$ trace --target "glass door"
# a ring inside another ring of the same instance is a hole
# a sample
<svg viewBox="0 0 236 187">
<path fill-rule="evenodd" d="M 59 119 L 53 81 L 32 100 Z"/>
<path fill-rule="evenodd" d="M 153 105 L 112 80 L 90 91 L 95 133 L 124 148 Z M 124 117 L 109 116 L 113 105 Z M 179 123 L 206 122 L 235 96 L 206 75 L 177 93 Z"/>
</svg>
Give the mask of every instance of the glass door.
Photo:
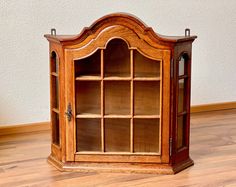
<svg viewBox="0 0 236 187">
<path fill-rule="evenodd" d="M 84 161 L 125 162 L 141 162 L 146 156 L 150 156 L 147 162 L 161 162 L 162 157 L 167 164 L 168 158 L 169 123 L 168 118 L 169 104 L 165 105 L 165 123 L 168 125 L 163 125 L 162 119 L 163 105 L 163 92 L 167 92 L 165 95 L 165 102 L 169 102 L 169 91 L 162 88 L 163 81 L 165 81 L 169 84 L 170 79 L 169 75 L 163 80 L 162 71 L 162 63 L 170 69 L 170 52 L 166 50 L 166 54 L 153 52 L 153 58 L 149 58 L 136 48 L 129 47 L 128 42 L 120 38 L 115 38 L 106 43 L 106 48 L 100 47 L 93 53 L 88 56 L 82 53 L 78 53 L 77 59 L 73 53 L 68 55 L 67 70 L 73 73 L 68 73 L 68 99 L 72 104 L 72 109 L 74 116 L 71 121 L 67 126 L 67 134 L 69 141 L 67 150 L 69 155 L 67 160 Z M 162 136 L 163 130 L 167 131 Z M 166 145 L 165 149 L 161 146 Z M 73 133 L 73 137 L 69 136 Z"/>
</svg>

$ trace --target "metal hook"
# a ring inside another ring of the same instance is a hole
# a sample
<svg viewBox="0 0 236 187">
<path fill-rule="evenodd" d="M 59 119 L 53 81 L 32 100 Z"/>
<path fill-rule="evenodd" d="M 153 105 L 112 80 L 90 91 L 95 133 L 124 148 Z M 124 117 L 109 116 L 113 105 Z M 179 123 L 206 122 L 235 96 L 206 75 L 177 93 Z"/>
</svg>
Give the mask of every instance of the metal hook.
<svg viewBox="0 0 236 187">
<path fill-rule="evenodd" d="M 53 28 L 51 30 L 51 35 L 56 35 L 56 30 L 57 29 Z"/>
<path fill-rule="evenodd" d="M 189 37 L 190 35 L 190 30 L 191 29 L 187 28 L 185 30 L 185 37 Z"/>
</svg>

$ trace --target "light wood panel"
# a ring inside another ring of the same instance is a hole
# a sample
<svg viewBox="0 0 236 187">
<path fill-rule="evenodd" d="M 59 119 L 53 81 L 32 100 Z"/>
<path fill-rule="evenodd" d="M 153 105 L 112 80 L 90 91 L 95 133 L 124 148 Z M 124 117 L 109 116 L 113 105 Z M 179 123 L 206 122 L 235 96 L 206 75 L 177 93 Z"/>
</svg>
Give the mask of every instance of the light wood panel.
<svg viewBox="0 0 236 187">
<path fill-rule="evenodd" d="M 189 186 L 197 186 L 232 187 L 236 185 L 236 151 L 235 147 L 236 137 L 236 128 L 235 124 L 236 118 L 236 110 L 226 110 L 220 111 L 193 114 L 191 118 L 191 148 L 190 153 L 195 162 L 195 165 L 175 175 L 138 174 L 116 173 L 78 172 L 61 172 L 46 162 L 46 159 L 50 152 L 50 132 L 48 131 L 0 136 L 0 186 L 14 187 L 19 186 L 72 186 L 150 186 L 174 187 Z"/>
</svg>

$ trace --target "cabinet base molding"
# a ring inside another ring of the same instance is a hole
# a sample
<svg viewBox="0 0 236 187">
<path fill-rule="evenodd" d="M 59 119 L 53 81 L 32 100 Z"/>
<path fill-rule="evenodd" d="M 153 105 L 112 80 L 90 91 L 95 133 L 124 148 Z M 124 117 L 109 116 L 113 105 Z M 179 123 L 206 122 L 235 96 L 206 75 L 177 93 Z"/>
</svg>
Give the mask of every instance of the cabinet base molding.
<svg viewBox="0 0 236 187">
<path fill-rule="evenodd" d="M 98 163 L 76 162 L 66 162 L 64 163 L 56 159 L 51 155 L 48 158 L 48 162 L 61 171 L 68 171 L 89 172 L 104 172 L 125 173 L 130 173 L 151 174 L 175 174 L 194 164 L 193 160 L 189 158 L 189 159 L 175 165 L 165 164 L 167 165 L 161 164 L 154 164 L 156 163 L 150 164 L 144 164 L 137 163 L 139 164 L 127 163 Z"/>
</svg>

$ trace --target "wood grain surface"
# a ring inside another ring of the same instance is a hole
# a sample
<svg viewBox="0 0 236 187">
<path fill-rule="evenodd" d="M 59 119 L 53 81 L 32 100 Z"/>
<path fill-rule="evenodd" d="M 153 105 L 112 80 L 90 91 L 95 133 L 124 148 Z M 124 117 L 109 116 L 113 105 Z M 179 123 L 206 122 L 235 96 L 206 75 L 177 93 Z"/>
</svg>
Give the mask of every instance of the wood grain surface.
<svg viewBox="0 0 236 187">
<path fill-rule="evenodd" d="M 139 174 L 116 173 L 74 172 L 61 172 L 46 162 L 47 157 L 50 153 L 50 131 L 43 131 L 0 136 L 0 187 L 30 186 L 54 186 L 58 187 L 63 186 L 133 186 L 153 186 L 157 187 L 194 186 L 194 187 L 203 186 L 217 187 L 220 186 L 231 187 L 236 186 L 236 109 L 232 110 L 226 110 L 200 113 L 196 113 L 191 116 L 191 139 L 190 154 L 195 163 L 195 165 L 175 175 Z"/>
</svg>

